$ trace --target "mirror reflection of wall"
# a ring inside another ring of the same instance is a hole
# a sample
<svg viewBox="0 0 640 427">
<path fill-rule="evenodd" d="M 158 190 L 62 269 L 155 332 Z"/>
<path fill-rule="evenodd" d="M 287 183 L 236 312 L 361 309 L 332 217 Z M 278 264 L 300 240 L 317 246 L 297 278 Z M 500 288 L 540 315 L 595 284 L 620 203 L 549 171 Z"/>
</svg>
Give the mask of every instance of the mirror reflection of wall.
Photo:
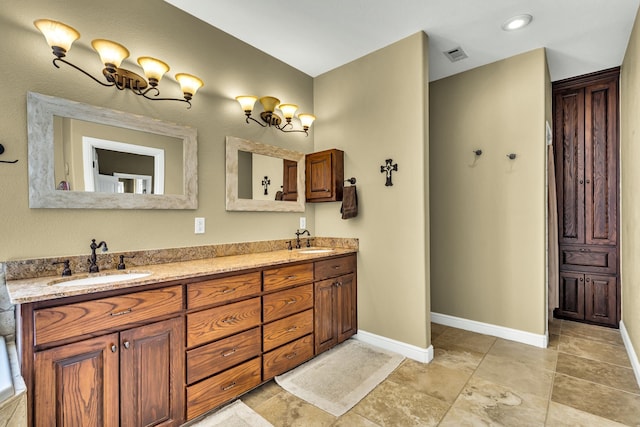
<svg viewBox="0 0 640 427">
<path fill-rule="evenodd" d="M 242 151 L 238 151 L 238 198 L 252 200 L 282 200 L 276 198 L 279 192 L 283 191 L 284 173 L 283 159 L 259 154 Z M 263 182 L 266 176 L 269 182 L 266 195 Z"/>
<path fill-rule="evenodd" d="M 113 180 L 115 192 L 130 192 L 140 194 L 184 194 L 183 175 L 183 146 L 182 139 L 147 132 L 121 128 L 69 118 L 54 116 L 54 188 L 62 188 L 74 191 L 96 191 L 95 182 L 86 184 L 87 172 L 83 165 L 83 138 L 90 137 L 103 140 L 122 142 L 132 146 L 152 148 L 164 152 L 164 180 L 160 183 L 152 182 L 148 187 L 148 176 L 154 177 L 154 167 L 144 166 L 143 163 L 153 162 L 153 157 L 130 153 L 125 150 L 120 153 L 97 149 L 100 171 L 102 181 Z M 121 174 L 118 178 L 113 179 L 114 173 Z"/>
</svg>

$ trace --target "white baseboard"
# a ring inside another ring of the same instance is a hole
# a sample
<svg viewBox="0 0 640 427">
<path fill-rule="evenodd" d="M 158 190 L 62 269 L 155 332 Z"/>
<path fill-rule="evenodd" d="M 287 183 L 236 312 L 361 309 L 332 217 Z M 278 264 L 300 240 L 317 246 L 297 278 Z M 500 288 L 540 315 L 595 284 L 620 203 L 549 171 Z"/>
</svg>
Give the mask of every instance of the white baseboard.
<svg viewBox="0 0 640 427">
<path fill-rule="evenodd" d="M 434 349 L 431 345 L 426 349 L 402 342 L 374 334 L 365 331 L 359 330 L 354 338 L 363 342 L 391 351 L 404 355 L 404 356 L 422 363 L 428 363 L 433 360 L 434 354 Z"/>
<path fill-rule="evenodd" d="M 634 372 L 636 380 L 640 387 L 640 361 L 631 341 L 623 321 L 620 321 L 619 326 L 622 338 Z"/>
<path fill-rule="evenodd" d="M 548 333 L 542 335 L 514 329 L 452 316 L 438 313 L 431 312 L 431 322 L 456 328 L 493 336 L 530 345 L 543 348 L 548 347 Z"/>
</svg>

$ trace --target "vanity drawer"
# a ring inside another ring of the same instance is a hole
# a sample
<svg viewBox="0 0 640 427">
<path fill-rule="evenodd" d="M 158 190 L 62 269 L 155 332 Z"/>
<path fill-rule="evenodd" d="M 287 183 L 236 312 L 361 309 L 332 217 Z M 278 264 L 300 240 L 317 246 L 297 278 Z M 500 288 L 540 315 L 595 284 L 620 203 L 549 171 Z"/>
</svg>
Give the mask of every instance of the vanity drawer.
<svg viewBox="0 0 640 427">
<path fill-rule="evenodd" d="M 563 270 L 575 270 L 614 274 L 617 272 L 617 260 L 615 247 L 600 247 L 593 245 L 587 247 L 583 246 L 567 246 L 563 245 L 560 247 L 561 261 L 560 268 Z"/>
<path fill-rule="evenodd" d="M 228 401 L 257 386 L 261 383 L 261 358 L 258 357 L 203 381 L 194 385 L 187 387 L 187 419 L 190 420 Z"/>
<path fill-rule="evenodd" d="M 293 340 L 313 332 L 313 310 L 307 310 L 307 311 L 290 316 L 263 326 L 263 351 L 268 351 Z"/>
<path fill-rule="evenodd" d="M 255 328 L 248 331 L 234 335 L 199 348 L 187 351 L 187 383 L 190 384 L 217 373 L 259 355 L 261 351 L 261 339 L 260 328 Z"/>
<path fill-rule="evenodd" d="M 34 315 L 35 345 L 40 345 L 87 334 L 119 328 L 135 322 L 147 322 L 155 317 L 177 313 L 182 310 L 182 286 L 174 286 L 166 288 L 101 299 L 43 309 L 35 310 Z"/>
<path fill-rule="evenodd" d="M 263 381 L 266 381 L 295 367 L 312 358 L 314 354 L 313 347 L 313 336 L 311 334 L 276 349 L 263 355 Z"/>
<path fill-rule="evenodd" d="M 260 272 L 251 273 L 194 283 L 187 285 L 187 309 L 199 308 L 218 303 L 222 303 L 232 300 L 257 294 L 261 292 L 261 279 Z"/>
<path fill-rule="evenodd" d="M 326 260 L 315 262 L 314 272 L 315 280 L 323 280 L 329 278 L 335 277 L 354 272 L 356 269 L 356 257 L 354 255 Z"/>
<path fill-rule="evenodd" d="M 256 297 L 251 299 L 189 314 L 187 316 L 187 347 L 192 347 L 222 338 L 251 328 L 259 325 L 261 321 L 261 315 L 260 298 Z"/>
<path fill-rule="evenodd" d="M 282 267 L 263 271 L 263 290 L 266 292 L 300 284 L 312 283 L 313 279 L 313 264 L 311 263 Z"/>
<path fill-rule="evenodd" d="M 270 322 L 287 316 L 313 307 L 313 284 L 308 284 L 270 294 L 263 296 L 263 322 Z"/>
</svg>

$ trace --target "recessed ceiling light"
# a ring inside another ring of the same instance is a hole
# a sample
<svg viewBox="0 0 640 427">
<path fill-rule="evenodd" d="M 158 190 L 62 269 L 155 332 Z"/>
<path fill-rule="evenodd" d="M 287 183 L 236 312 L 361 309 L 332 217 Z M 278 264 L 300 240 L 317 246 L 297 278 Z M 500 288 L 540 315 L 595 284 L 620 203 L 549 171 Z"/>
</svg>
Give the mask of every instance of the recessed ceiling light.
<svg viewBox="0 0 640 427">
<path fill-rule="evenodd" d="M 521 14 L 523 15 L 518 15 L 511 18 L 502 24 L 502 29 L 506 31 L 513 31 L 524 27 L 528 25 L 532 21 L 533 17 L 528 14 Z"/>
</svg>

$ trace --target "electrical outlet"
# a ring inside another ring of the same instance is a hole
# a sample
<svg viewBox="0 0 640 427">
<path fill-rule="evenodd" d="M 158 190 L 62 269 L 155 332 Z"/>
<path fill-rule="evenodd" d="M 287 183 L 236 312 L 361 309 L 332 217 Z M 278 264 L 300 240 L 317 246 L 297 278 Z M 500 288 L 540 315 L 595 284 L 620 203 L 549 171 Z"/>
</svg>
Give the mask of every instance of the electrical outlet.
<svg viewBox="0 0 640 427">
<path fill-rule="evenodd" d="M 195 234 L 204 234 L 205 232 L 205 218 L 200 217 L 196 217 L 195 220 Z"/>
<path fill-rule="evenodd" d="M 299 220 L 299 228 L 302 229 L 306 229 L 306 217 L 300 217 Z"/>
</svg>

